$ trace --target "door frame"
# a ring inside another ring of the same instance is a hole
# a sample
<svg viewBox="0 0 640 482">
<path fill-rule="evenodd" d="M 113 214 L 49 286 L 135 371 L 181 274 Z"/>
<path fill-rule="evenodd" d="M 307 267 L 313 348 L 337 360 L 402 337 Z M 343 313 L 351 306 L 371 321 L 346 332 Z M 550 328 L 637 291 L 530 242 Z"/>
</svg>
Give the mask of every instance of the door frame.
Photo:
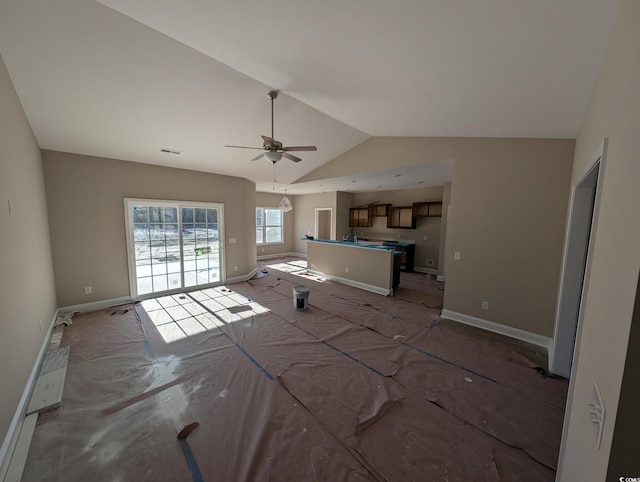
<svg viewBox="0 0 640 482">
<path fill-rule="evenodd" d="M 583 307 L 588 289 L 588 281 L 591 268 L 591 254 L 595 235 L 600 202 L 600 195 L 608 142 L 608 138 L 605 138 L 594 156 L 584 176 L 572 187 L 571 198 L 567 220 L 564 246 L 553 337 L 549 350 L 549 371 L 569 379 L 578 356 L 576 347 L 579 347 L 581 319 L 583 315 Z"/>
<path fill-rule="evenodd" d="M 335 226 L 333 222 L 333 209 L 329 207 L 326 208 L 315 208 L 315 224 L 314 235 L 317 239 L 318 235 L 319 223 L 320 211 L 329 211 L 330 217 L 329 221 L 330 229 L 330 240 L 336 240 Z"/>
<path fill-rule="evenodd" d="M 159 293 L 150 293 L 142 295 L 138 295 L 137 290 L 137 281 L 135 267 L 135 262 L 134 243 L 132 238 L 133 224 L 133 214 L 130 207 L 136 203 L 157 206 L 177 206 L 179 223 L 181 229 L 182 224 L 180 211 L 182 207 L 215 207 L 219 209 L 218 218 L 219 262 L 220 277 L 219 281 L 203 285 L 199 285 L 163 291 L 161 296 L 173 294 L 187 291 L 191 291 L 224 284 L 226 280 L 226 266 L 224 224 L 224 204 L 213 202 L 203 202 L 176 200 L 167 200 L 136 198 L 124 198 L 125 231 L 130 298 L 133 300 L 138 300 L 157 297 Z M 184 283 L 184 266 L 182 256 L 181 257 L 181 275 L 182 283 Z M 182 231 L 180 230 L 180 245 L 182 250 Z"/>
</svg>

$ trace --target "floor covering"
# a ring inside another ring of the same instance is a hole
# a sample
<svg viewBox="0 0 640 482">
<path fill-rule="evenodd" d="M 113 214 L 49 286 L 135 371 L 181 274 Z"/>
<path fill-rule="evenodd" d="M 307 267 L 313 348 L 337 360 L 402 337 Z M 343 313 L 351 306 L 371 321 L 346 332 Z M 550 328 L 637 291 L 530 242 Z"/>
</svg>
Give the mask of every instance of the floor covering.
<svg viewBox="0 0 640 482">
<path fill-rule="evenodd" d="M 261 262 L 258 275 L 249 281 L 154 299 L 97 312 L 78 314 L 64 332 L 61 345 L 71 347 L 61 407 L 39 415 L 23 477 L 24 481 L 199 481 L 552 481 L 555 477 L 568 384 L 564 379 L 548 376 L 541 362 L 510 344 L 463 332 L 440 318 L 444 285 L 428 274 L 403 273 L 396 296 L 385 297 L 306 274 L 306 261 L 294 257 Z M 292 298 L 293 287 L 304 284 L 310 291 L 307 311 L 295 310 Z M 176 434 L 193 421 L 199 424 L 187 438 L 179 441 Z"/>
</svg>

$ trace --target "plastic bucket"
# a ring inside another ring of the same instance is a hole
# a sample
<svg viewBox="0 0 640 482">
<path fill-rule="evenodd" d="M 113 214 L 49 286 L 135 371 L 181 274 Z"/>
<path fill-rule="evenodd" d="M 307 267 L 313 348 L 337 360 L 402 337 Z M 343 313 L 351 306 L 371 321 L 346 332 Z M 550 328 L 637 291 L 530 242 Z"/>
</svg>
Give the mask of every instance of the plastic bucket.
<svg viewBox="0 0 640 482">
<path fill-rule="evenodd" d="M 294 308 L 297 310 L 306 310 L 308 306 L 309 288 L 304 286 L 300 285 L 293 288 L 293 298 Z"/>
</svg>

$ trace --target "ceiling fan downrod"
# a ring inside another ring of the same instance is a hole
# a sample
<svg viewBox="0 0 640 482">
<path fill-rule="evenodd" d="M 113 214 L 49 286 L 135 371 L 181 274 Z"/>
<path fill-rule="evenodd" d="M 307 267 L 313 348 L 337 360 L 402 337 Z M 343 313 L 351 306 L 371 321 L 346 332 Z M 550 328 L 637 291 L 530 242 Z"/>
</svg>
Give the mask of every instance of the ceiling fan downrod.
<svg viewBox="0 0 640 482">
<path fill-rule="evenodd" d="M 271 100 L 271 128 L 272 126 L 271 135 L 271 139 L 275 139 L 274 134 L 274 101 L 277 97 L 279 92 L 275 91 L 270 91 L 269 93 L 268 91 L 268 96 Z"/>
</svg>

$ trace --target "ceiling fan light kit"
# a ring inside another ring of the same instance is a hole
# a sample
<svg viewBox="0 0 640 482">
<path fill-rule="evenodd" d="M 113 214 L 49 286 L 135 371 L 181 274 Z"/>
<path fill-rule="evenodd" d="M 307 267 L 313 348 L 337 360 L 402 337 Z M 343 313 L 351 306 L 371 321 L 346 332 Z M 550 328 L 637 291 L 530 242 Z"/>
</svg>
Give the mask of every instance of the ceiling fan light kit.
<svg viewBox="0 0 640 482">
<path fill-rule="evenodd" d="M 268 151 L 261 155 L 265 158 L 265 159 L 273 163 L 277 162 L 282 158 L 282 154 L 278 152 L 274 151 Z"/>
</svg>

